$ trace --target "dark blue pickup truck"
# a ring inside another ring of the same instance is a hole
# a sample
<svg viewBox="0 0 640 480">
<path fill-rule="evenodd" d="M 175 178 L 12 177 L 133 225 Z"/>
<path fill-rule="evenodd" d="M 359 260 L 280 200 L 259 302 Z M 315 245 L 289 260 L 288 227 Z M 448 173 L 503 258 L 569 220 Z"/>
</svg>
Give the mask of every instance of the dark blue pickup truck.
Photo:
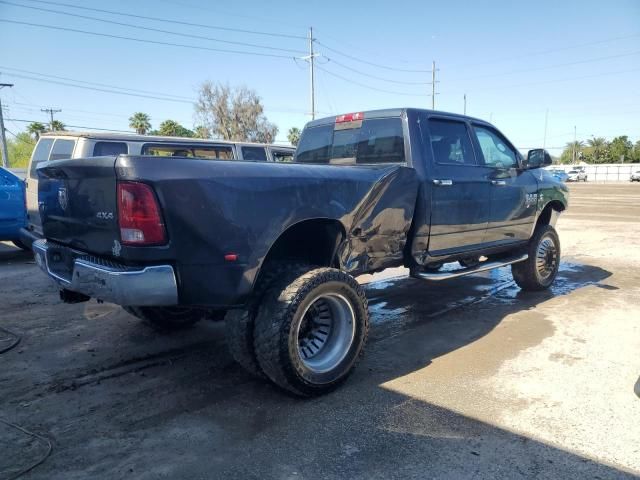
<svg viewBox="0 0 640 480">
<path fill-rule="evenodd" d="M 117 303 L 134 315 L 165 328 L 181 328 L 203 318 L 226 318 L 229 348 L 242 366 L 295 394 L 309 396 L 325 393 L 345 381 L 363 351 L 369 325 L 366 297 L 354 276 L 406 265 L 414 277 L 433 282 L 509 265 L 519 286 L 527 291 L 545 289 L 556 279 L 561 247 L 554 226 L 558 214 L 567 208 L 567 188 L 541 168 L 552 161 L 544 150 L 531 150 L 526 159 L 493 125 L 481 120 L 448 113 L 416 109 L 394 109 L 349 114 L 312 121 L 304 129 L 293 163 L 243 162 L 120 155 L 54 162 L 38 169 L 40 206 L 45 238 L 33 244 L 37 262 L 60 286 L 62 299 L 72 303 L 92 298 Z M 455 262 L 458 268 L 441 269 L 443 264 Z"/>
</svg>

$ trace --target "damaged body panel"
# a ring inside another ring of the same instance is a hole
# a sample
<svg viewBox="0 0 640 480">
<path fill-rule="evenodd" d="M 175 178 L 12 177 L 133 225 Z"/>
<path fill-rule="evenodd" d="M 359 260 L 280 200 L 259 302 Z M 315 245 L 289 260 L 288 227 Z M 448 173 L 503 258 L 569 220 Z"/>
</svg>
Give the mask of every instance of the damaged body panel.
<svg viewBox="0 0 640 480">
<path fill-rule="evenodd" d="M 457 115 L 418 109 L 394 109 L 344 115 L 312 121 L 304 129 L 293 163 L 223 161 L 176 157 L 120 156 L 56 161 L 38 169 L 41 213 L 45 235 L 52 251 L 71 250 L 85 253 L 103 263 L 115 262 L 125 278 L 148 267 L 166 267 L 168 286 L 175 277 L 176 295 L 165 295 L 164 302 L 224 309 L 246 304 L 267 264 L 288 261 L 335 267 L 354 276 L 402 265 L 418 270 L 434 263 L 495 254 L 525 246 L 536 225 L 549 216 L 548 223 L 566 206 L 566 190 L 538 169 L 532 169 L 500 132 L 485 121 Z M 56 265 L 56 259 L 66 255 L 49 255 L 42 244 L 40 250 L 50 269 L 73 272 L 73 264 Z M 109 272 L 109 282 L 114 282 L 114 272 Z M 145 282 L 138 272 L 137 283 Z"/>
</svg>

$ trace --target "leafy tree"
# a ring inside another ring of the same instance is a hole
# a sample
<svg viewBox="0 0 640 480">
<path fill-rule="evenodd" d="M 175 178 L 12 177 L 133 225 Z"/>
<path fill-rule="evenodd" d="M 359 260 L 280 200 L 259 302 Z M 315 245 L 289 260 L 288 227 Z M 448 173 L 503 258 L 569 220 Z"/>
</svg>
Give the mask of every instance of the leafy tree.
<svg viewBox="0 0 640 480">
<path fill-rule="evenodd" d="M 273 143 L 279 128 L 275 125 L 269 122 L 264 114 L 264 108 L 256 92 L 245 87 L 231 89 L 228 85 L 217 84 L 207 81 L 202 84 L 198 91 L 198 96 L 195 106 L 195 113 L 200 122 L 213 137 L 237 141 L 251 141 L 267 143 Z"/>
<path fill-rule="evenodd" d="M 13 168 L 27 168 L 32 153 L 35 146 L 35 143 L 28 132 L 21 132 L 13 139 L 7 139 L 7 148 L 8 152 L 9 166 Z"/>
<path fill-rule="evenodd" d="M 561 155 L 560 159 L 560 163 L 564 164 L 568 164 L 572 163 L 577 162 L 580 157 L 580 154 L 583 150 L 584 146 L 584 142 L 580 141 L 573 142 L 568 142 L 565 147 Z M 574 157 L 574 151 L 575 153 L 575 160 Z"/>
<path fill-rule="evenodd" d="M 207 128 L 203 126 L 196 126 L 193 131 L 195 139 L 196 138 L 207 139 L 211 137 Z"/>
<path fill-rule="evenodd" d="M 605 154 L 607 150 L 608 144 L 604 137 L 593 137 L 587 141 L 587 143 L 591 149 L 591 153 L 593 158 L 593 163 L 606 163 L 607 158 L 605 158 Z"/>
<path fill-rule="evenodd" d="M 633 153 L 633 162 L 640 163 L 640 140 L 637 140 L 634 146 Z"/>
<path fill-rule="evenodd" d="M 53 120 L 51 123 L 51 127 L 52 131 L 65 131 L 66 129 L 66 127 L 64 123 L 58 120 Z"/>
<path fill-rule="evenodd" d="M 135 130 L 139 134 L 143 135 L 147 133 L 151 128 L 150 117 L 146 113 L 140 112 L 135 112 L 129 119 L 129 127 Z"/>
<path fill-rule="evenodd" d="M 633 145 L 631 141 L 629 141 L 628 136 L 619 136 L 613 139 L 610 144 L 609 147 L 611 159 L 614 162 L 621 162 L 619 161 L 627 162 L 631 161 L 632 157 L 632 153 Z"/>
<path fill-rule="evenodd" d="M 287 137 L 289 142 L 294 146 L 297 146 L 300 139 L 301 132 L 299 128 L 295 127 L 293 127 L 289 129 Z"/>
<path fill-rule="evenodd" d="M 27 127 L 27 131 L 29 135 L 31 135 L 37 140 L 42 133 L 46 131 L 46 129 L 45 125 L 39 122 L 31 122 Z"/>
<path fill-rule="evenodd" d="M 192 137 L 194 136 L 194 132 L 184 127 L 177 122 L 173 120 L 164 120 L 159 126 L 157 133 L 158 135 L 169 136 Z"/>
</svg>

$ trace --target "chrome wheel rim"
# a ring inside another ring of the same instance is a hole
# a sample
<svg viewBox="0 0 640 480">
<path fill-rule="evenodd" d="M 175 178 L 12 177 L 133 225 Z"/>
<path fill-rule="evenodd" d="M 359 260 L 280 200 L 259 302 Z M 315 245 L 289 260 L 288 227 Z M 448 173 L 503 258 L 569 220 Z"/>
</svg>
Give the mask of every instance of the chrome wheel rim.
<svg viewBox="0 0 640 480">
<path fill-rule="evenodd" d="M 347 355 L 353 343 L 355 336 L 355 313 L 350 303 L 344 296 L 337 294 L 322 294 L 313 299 L 305 310 L 299 323 L 296 332 L 297 349 L 300 360 L 306 368 L 316 373 L 323 373 L 333 370 Z"/>
<path fill-rule="evenodd" d="M 555 272 L 558 262 L 558 254 L 556 246 L 552 239 L 548 237 L 544 237 L 538 246 L 536 254 L 536 266 L 537 272 L 541 280 L 544 281 L 548 280 Z"/>
</svg>

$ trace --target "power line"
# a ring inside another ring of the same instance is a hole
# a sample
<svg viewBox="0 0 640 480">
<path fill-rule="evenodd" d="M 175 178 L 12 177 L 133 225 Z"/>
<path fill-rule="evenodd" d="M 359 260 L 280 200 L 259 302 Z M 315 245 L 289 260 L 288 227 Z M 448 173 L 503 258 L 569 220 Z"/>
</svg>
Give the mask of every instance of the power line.
<svg viewBox="0 0 640 480">
<path fill-rule="evenodd" d="M 635 51 L 633 52 L 599 57 L 577 61 L 543 66 L 499 73 L 485 75 L 466 77 L 462 79 L 457 79 L 463 81 L 509 75 L 520 73 L 524 73 L 539 70 L 549 69 L 595 62 L 616 58 L 620 58 L 630 56 L 640 55 L 640 51 Z"/>
<path fill-rule="evenodd" d="M 119 91 L 122 87 L 112 86 L 107 86 L 110 88 L 99 88 L 82 85 L 78 85 L 66 82 L 35 77 L 26 75 L 11 73 L 9 72 L 8 74 L 15 77 L 46 83 L 54 84 L 88 90 L 121 95 L 167 101 L 186 104 L 193 104 L 196 100 L 188 97 L 174 98 L 168 98 L 159 96 L 133 93 L 125 91 Z M 290 108 L 274 107 L 265 107 L 265 111 L 288 113 L 304 113 L 304 110 Z M 38 75 L 45 76 L 46 74 L 35 73 Z M 100 113 L 98 112 L 85 112 L 88 113 Z M 319 112 L 323 113 L 327 112 Z"/>
<path fill-rule="evenodd" d="M 639 37 L 640 33 L 636 33 L 627 35 L 609 38 L 596 41 L 573 45 L 557 48 L 523 54 L 513 57 L 509 57 L 482 62 L 469 64 L 470 63 L 453 65 L 457 67 L 472 67 L 489 64 L 498 63 L 506 61 L 521 59 L 521 58 L 541 55 L 545 55 L 551 53 L 589 46 L 612 42 L 613 41 Z"/>
<path fill-rule="evenodd" d="M 168 94 L 161 92 L 130 88 L 126 87 L 115 86 L 107 84 L 83 80 L 79 80 L 75 78 L 66 77 L 40 73 L 38 72 L 10 67 L 0 66 L 0 70 L 8 70 L 51 78 L 59 80 L 69 81 L 82 84 L 86 84 L 91 86 L 95 86 L 115 89 L 132 92 L 165 97 L 170 97 L 191 102 L 194 100 L 192 98 L 178 95 Z M 9 72 L 9 74 L 14 75 L 13 73 Z"/>
<path fill-rule="evenodd" d="M 536 82 L 531 82 L 519 84 L 511 85 L 505 85 L 485 88 L 477 89 L 472 89 L 472 91 L 499 90 L 502 90 L 508 88 L 515 88 L 523 86 L 528 86 L 546 84 L 563 82 L 568 81 L 579 80 L 589 78 L 595 78 L 605 76 L 629 73 L 640 71 L 640 69 L 632 69 L 628 70 L 599 73 L 601 74 L 588 75 L 544 81 Z"/>
<path fill-rule="evenodd" d="M 407 85 L 427 85 L 431 82 L 410 82 L 391 79 L 380 77 L 362 72 L 359 70 L 348 66 L 332 58 L 326 57 L 331 63 L 339 66 L 345 69 L 366 77 L 377 80 L 396 84 Z"/>
<path fill-rule="evenodd" d="M 352 84 L 375 91 L 399 95 L 417 97 L 425 94 L 416 94 L 404 92 L 400 92 L 387 90 L 374 87 L 358 82 L 343 76 L 330 71 L 316 64 L 316 68 L 330 75 Z"/>
<path fill-rule="evenodd" d="M 71 125 L 67 124 L 66 127 L 77 128 L 92 130 L 104 131 L 120 133 L 131 133 L 130 131 L 110 129 L 94 127 L 75 125 Z M 8 118 L 7 120 L 9 121 L 26 123 L 30 123 L 39 122 L 38 120 L 32 120 L 20 119 Z"/>
<path fill-rule="evenodd" d="M 144 43 L 185 48 L 197 50 L 214 51 L 224 53 L 230 53 L 257 56 L 276 58 L 282 58 L 291 59 L 291 56 L 258 52 L 252 52 L 237 50 L 231 50 L 200 46 L 159 41 L 111 34 L 101 33 L 63 27 L 26 22 L 4 19 L 0 19 L 0 22 L 9 23 L 34 27 L 78 33 L 95 36 L 132 41 L 140 43 Z"/>
<path fill-rule="evenodd" d="M 305 53 L 299 50 L 276 47 L 266 46 L 258 44 L 249 43 L 226 40 L 199 35 L 160 29 L 127 23 L 104 19 L 45 8 L 23 5 L 3 0 L 0 0 L 0 3 L 19 7 L 29 9 L 47 12 L 95 21 L 149 31 L 160 33 L 205 40 L 235 45 L 279 51 L 295 53 Z"/>
<path fill-rule="evenodd" d="M 10 73 L 12 76 L 25 79 L 47 83 L 61 85 L 93 91 L 130 96 L 141 98 L 146 98 L 150 99 L 167 101 L 190 104 L 193 103 L 193 100 L 183 100 L 157 96 L 134 93 L 94 87 L 82 85 L 77 85 L 66 82 L 34 77 L 26 75 Z"/>
<path fill-rule="evenodd" d="M 25 0 L 28 1 L 43 4 L 68 7 L 78 9 L 128 17 L 155 21 L 168 23 L 209 29 L 267 36 L 297 39 L 306 39 L 306 37 L 301 35 L 296 35 L 259 31 L 249 30 L 212 25 L 195 23 L 164 18 L 133 14 L 103 9 L 93 8 L 65 3 L 41 0 Z"/>
<path fill-rule="evenodd" d="M 328 50 L 357 62 L 358 62 L 372 66 L 397 72 L 420 73 L 431 73 L 431 70 L 417 69 L 407 69 L 389 66 L 367 61 L 351 55 L 347 54 L 336 49 L 330 47 L 320 41 L 316 41 L 317 44 L 320 45 Z"/>
</svg>

